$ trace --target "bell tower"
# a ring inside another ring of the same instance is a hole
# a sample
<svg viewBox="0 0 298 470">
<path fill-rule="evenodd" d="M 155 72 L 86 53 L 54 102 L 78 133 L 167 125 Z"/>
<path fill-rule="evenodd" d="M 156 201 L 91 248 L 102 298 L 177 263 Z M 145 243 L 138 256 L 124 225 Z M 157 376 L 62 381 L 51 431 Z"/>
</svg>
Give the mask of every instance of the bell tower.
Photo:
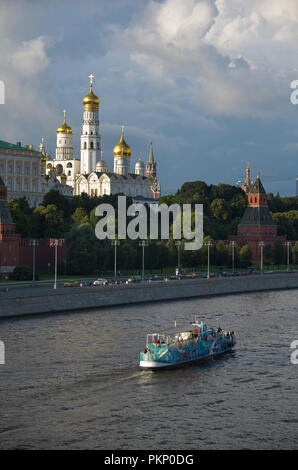
<svg viewBox="0 0 298 470">
<path fill-rule="evenodd" d="M 89 75 L 90 83 L 89 93 L 83 98 L 83 104 L 84 108 L 81 141 L 81 174 L 87 174 L 96 170 L 96 164 L 100 161 L 101 143 L 101 137 L 99 133 L 99 106 L 100 100 L 93 92 L 93 81 L 94 75 Z"/>
</svg>

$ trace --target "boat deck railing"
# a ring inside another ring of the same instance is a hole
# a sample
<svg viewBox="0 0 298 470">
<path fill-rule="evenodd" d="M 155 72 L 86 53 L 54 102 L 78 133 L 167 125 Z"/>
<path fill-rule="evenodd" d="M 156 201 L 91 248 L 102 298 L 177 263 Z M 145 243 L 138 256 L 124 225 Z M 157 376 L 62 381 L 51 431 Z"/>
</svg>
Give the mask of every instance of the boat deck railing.
<svg viewBox="0 0 298 470">
<path fill-rule="evenodd" d="M 150 344 L 163 344 L 172 345 L 185 344 L 185 345 L 194 340 L 196 342 L 200 341 L 204 336 L 209 340 L 213 338 L 219 340 L 225 338 L 227 339 L 232 338 L 231 332 L 228 332 L 221 329 L 220 331 L 211 330 L 204 332 L 206 334 L 202 334 L 195 329 L 195 333 L 190 331 L 191 336 L 187 338 L 183 338 L 180 334 L 173 335 L 159 334 L 160 333 L 147 334 L 147 343 L 146 341 L 147 346 Z"/>
</svg>

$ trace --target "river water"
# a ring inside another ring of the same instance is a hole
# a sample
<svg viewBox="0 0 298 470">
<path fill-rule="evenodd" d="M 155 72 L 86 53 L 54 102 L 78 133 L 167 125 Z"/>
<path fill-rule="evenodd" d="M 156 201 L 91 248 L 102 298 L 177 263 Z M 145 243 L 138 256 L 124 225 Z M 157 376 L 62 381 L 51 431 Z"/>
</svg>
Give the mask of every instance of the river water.
<svg viewBox="0 0 298 470">
<path fill-rule="evenodd" d="M 298 366 L 291 363 L 291 342 L 298 339 L 298 290 L 292 290 L 150 304 L 78 313 L 2 320 L 0 324 L 0 339 L 5 343 L 6 365 L 0 365 L 0 449 L 139 449 L 154 450 L 249 449 L 297 449 L 298 427 Z M 209 326 L 232 329 L 236 332 L 238 342 L 235 353 L 207 363 L 163 372 L 142 371 L 138 369 L 139 352 L 143 350 L 147 332 L 155 332 L 173 325 L 175 319 L 184 318 L 191 321 L 198 312 Z"/>
</svg>

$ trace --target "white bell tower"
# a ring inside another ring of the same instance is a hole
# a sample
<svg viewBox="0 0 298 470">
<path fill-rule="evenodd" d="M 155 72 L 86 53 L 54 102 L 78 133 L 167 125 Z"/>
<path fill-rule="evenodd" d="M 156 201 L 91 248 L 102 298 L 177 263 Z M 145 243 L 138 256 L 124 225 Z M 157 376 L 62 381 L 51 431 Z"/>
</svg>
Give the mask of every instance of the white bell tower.
<svg viewBox="0 0 298 470">
<path fill-rule="evenodd" d="M 94 75 L 89 75 L 90 81 L 90 89 L 88 95 L 85 96 L 83 100 L 84 109 L 83 118 L 83 122 L 81 140 L 81 174 L 87 174 L 96 170 L 96 163 L 100 160 L 101 144 L 101 137 L 99 133 L 99 107 L 100 99 L 92 92 Z"/>
</svg>

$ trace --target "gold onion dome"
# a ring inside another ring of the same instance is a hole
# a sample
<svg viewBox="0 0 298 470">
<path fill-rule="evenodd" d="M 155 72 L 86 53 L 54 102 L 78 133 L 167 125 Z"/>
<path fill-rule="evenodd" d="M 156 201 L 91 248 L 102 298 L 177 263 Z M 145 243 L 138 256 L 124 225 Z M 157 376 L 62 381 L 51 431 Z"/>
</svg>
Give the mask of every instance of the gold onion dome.
<svg viewBox="0 0 298 470">
<path fill-rule="evenodd" d="M 71 127 L 67 125 L 66 120 L 66 112 L 64 109 L 64 121 L 62 125 L 57 128 L 57 133 L 63 133 L 72 134 L 72 129 Z"/>
<path fill-rule="evenodd" d="M 124 139 L 124 132 L 122 127 L 122 132 L 120 140 L 118 144 L 114 147 L 113 151 L 114 157 L 118 156 L 121 157 L 125 157 L 130 158 L 131 156 L 132 151 L 130 147 L 127 144 Z"/>
<path fill-rule="evenodd" d="M 89 92 L 83 99 L 84 110 L 89 111 L 98 111 L 98 109 L 100 101 L 98 97 L 94 94 L 92 88 L 93 88 L 93 84 L 92 82 L 94 77 L 91 73 L 91 75 L 89 75 L 90 81 L 90 87 Z"/>
<path fill-rule="evenodd" d="M 67 177 L 64 172 L 61 176 L 61 179 L 66 180 L 67 178 Z"/>
</svg>

